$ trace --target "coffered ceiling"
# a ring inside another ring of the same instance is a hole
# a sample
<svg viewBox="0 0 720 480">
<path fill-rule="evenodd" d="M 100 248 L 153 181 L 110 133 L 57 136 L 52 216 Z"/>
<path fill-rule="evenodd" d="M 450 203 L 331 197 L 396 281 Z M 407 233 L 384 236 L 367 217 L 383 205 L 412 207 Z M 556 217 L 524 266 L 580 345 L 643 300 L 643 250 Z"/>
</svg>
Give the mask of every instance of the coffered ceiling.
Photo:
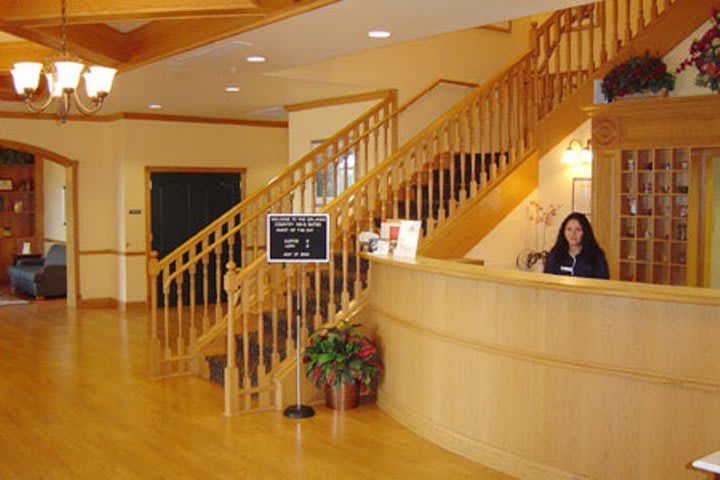
<svg viewBox="0 0 720 480">
<path fill-rule="evenodd" d="M 114 89 L 107 101 L 104 112 L 145 112 L 149 103 L 163 104 L 163 113 L 203 116 L 241 118 L 259 114 L 283 114 L 277 107 L 285 104 L 366 91 L 379 85 L 348 85 L 283 78 L 275 72 L 377 47 L 583 3 L 575 0 L 330 0 L 67 0 L 67 39 L 69 51 L 87 61 L 118 68 L 119 72 Z M 23 110 L 23 105 L 14 94 L 8 71 L 16 61 L 41 61 L 61 46 L 61 0 L 0 0 L 0 101 L 0 110 Z M 380 28 L 392 31 L 392 38 L 381 42 L 367 38 L 367 30 Z M 248 55 L 262 55 L 268 59 L 264 64 L 250 64 L 244 60 Z M 230 97 L 223 89 L 231 84 L 241 90 Z"/>
</svg>

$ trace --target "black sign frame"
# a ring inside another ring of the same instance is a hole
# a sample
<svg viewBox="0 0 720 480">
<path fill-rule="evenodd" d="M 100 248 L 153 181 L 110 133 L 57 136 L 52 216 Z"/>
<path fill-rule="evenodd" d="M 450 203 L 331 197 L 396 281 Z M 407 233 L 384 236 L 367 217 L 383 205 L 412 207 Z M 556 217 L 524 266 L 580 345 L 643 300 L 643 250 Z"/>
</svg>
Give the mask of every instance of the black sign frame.
<svg viewBox="0 0 720 480">
<path fill-rule="evenodd" d="M 271 213 L 266 216 L 266 230 L 267 262 L 272 263 L 328 263 L 330 254 L 329 233 L 330 219 L 328 214 L 282 213 Z M 317 225 L 318 221 L 322 225 Z"/>
</svg>

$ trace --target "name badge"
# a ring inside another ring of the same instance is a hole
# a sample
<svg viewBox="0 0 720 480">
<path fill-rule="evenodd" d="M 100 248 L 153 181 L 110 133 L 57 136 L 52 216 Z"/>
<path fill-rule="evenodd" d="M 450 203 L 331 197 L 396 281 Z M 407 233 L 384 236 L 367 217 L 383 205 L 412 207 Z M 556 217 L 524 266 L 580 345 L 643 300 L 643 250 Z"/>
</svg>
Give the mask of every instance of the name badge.
<svg viewBox="0 0 720 480">
<path fill-rule="evenodd" d="M 567 272 L 571 274 L 573 273 L 573 269 L 572 267 L 564 266 L 560 266 L 560 270 L 564 272 Z"/>
</svg>

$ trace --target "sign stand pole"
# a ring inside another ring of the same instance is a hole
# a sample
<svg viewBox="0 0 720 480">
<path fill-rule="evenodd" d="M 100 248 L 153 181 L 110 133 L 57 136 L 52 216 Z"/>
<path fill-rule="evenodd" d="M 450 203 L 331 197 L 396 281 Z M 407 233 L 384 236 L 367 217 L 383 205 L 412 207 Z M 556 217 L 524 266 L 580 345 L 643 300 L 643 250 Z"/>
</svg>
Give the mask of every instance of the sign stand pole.
<svg viewBox="0 0 720 480">
<path fill-rule="evenodd" d="M 301 390 L 301 341 L 301 306 L 300 302 L 301 286 L 302 279 L 301 274 L 301 269 L 297 267 L 296 306 L 296 405 L 291 405 L 284 410 L 284 415 L 289 418 L 297 419 L 308 418 L 314 416 L 315 412 L 311 406 L 306 405 L 302 405 Z"/>
</svg>

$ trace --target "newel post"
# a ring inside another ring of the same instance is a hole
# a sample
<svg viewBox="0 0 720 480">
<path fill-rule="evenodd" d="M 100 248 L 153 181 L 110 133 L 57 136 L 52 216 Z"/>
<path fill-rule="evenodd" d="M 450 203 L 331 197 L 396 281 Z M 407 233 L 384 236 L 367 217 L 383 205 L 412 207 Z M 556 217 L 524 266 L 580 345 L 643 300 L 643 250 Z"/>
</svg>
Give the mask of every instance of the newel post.
<svg viewBox="0 0 720 480">
<path fill-rule="evenodd" d="M 224 277 L 224 287 L 227 297 L 227 332 L 226 336 L 227 342 L 227 361 L 224 373 L 224 414 L 227 416 L 232 416 L 239 413 L 239 372 L 236 363 L 236 350 L 234 330 L 234 308 L 239 289 L 239 285 L 237 279 L 238 269 L 234 262 L 230 261 L 227 265 L 227 271 Z"/>
<path fill-rule="evenodd" d="M 160 359 L 161 345 L 158 336 L 158 329 L 157 308 L 158 304 L 157 291 L 157 281 L 159 269 L 158 252 L 154 250 L 149 253 L 148 272 L 148 287 L 150 295 L 151 337 L 150 367 L 151 375 L 156 376 L 160 374 Z"/>
</svg>

